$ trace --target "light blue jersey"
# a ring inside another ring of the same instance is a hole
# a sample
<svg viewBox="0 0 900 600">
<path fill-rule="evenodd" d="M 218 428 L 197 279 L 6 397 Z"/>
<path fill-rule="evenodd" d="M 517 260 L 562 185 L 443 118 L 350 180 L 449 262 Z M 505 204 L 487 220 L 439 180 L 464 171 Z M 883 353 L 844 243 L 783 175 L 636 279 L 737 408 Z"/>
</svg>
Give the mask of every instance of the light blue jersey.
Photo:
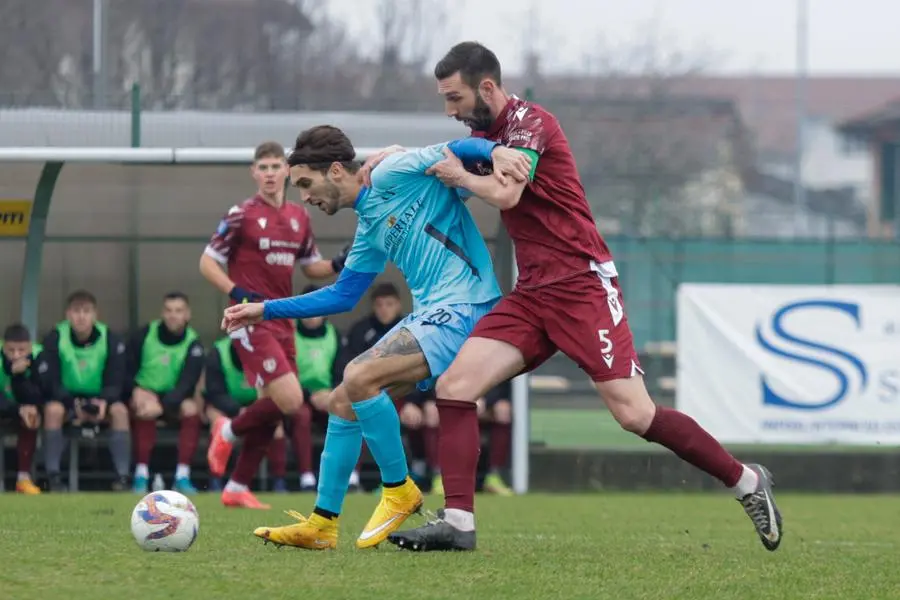
<svg viewBox="0 0 900 600">
<path fill-rule="evenodd" d="M 418 150 L 390 155 L 372 172 L 372 188 L 362 192 L 355 206 L 359 220 L 353 244 L 345 268 L 364 273 L 380 273 L 389 259 L 403 274 L 411 291 L 415 311 L 438 305 L 486 303 L 501 296 L 488 249 L 468 209 L 454 190 L 447 188 L 436 178 L 424 173 L 429 167 L 445 158 L 442 152 L 447 143 Z"/>
<path fill-rule="evenodd" d="M 424 391 L 447 369 L 479 320 L 495 306 L 501 296 L 488 249 L 469 211 L 455 190 L 447 188 L 436 178 L 424 173 L 430 166 L 443 159 L 443 148 L 448 146 L 459 156 L 490 158 L 493 143 L 471 138 L 409 152 L 394 154 L 385 159 L 372 173 L 372 188 L 361 190 L 354 207 L 359 220 L 354 240 L 344 268 L 335 284 L 300 296 L 267 301 L 264 305 L 264 319 L 302 318 L 335 314 L 352 310 L 389 259 L 402 271 L 413 297 L 414 311 L 384 336 L 388 339 L 400 329 L 408 330 L 416 339 L 429 366 L 431 377 L 418 383 Z"/>
</svg>

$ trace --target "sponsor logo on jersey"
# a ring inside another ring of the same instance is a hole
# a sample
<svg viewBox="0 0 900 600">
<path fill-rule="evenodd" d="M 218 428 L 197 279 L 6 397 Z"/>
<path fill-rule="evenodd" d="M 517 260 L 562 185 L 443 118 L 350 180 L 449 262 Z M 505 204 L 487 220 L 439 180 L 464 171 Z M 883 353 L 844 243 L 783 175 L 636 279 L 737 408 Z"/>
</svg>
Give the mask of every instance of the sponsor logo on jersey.
<svg viewBox="0 0 900 600">
<path fill-rule="evenodd" d="M 389 231 L 385 237 L 385 248 L 388 252 L 392 251 L 402 243 L 410 229 L 410 225 L 424 202 L 424 198 L 419 198 L 403 211 L 403 212 L 396 220 L 394 224 L 389 227 Z"/>
<path fill-rule="evenodd" d="M 270 252 L 265 256 L 266 263 L 270 265 L 293 266 L 296 258 L 295 254 L 287 252 Z"/>
</svg>

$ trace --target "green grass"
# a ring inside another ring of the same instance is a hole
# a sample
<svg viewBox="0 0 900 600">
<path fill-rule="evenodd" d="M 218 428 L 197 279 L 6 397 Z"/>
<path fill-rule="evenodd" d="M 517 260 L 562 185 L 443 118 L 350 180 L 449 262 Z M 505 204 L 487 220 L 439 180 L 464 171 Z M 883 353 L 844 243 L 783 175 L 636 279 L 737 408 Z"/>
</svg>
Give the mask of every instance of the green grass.
<svg viewBox="0 0 900 600">
<path fill-rule="evenodd" d="M 577 448 L 632 451 L 665 452 L 660 446 L 647 443 L 642 439 L 621 429 L 609 412 L 604 409 L 591 410 L 581 409 L 531 409 L 529 413 L 530 417 L 531 441 L 544 443 L 551 448 Z M 778 445 L 727 445 L 731 451 L 739 451 L 764 449 L 794 452 L 817 452 L 838 451 L 846 453 L 875 452 L 897 452 L 897 446 L 883 445 L 856 446 L 838 445 L 780 444 Z"/>
<path fill-rule="evenodd" d="M 127 495 L 92 494 L 27 497 L 0 495 L 0 598 L 30 600 L 49 593 L 70 600 L 109 598 L 141 600 L 182 598 L 351 599 L 535 598 L 540 599 L 740 599 L 757 598 L 875 600 L 899 597 L 900 575 L 896 562 L 900 521 L 897 496 L 784 496 L 780 498 L 787 533 L 781 549 L 774 554 L 764 550 L 739 506 L 725 495 L 536 495 L 514 498 L 479 497 L 479 551 L 465 554 L 411 554 L 390 547 L 358 552 L 352 544 L 374 505 L 375 497 L 359 494 L 348 499 L 342 537 L 337 551 L 313 552 L 266 546 L 249 534 L 255 526 L 288 522 L 279 509 L 310 509 L 312 496 L 268 496 L 276 510 L 256 512 L 223 509 L 212 494 L 197 498 L 202 530 L 194 547 L 186 554 L 144 553 L 134 544 L 128 524 L 135 498 Z"/>
</svg>

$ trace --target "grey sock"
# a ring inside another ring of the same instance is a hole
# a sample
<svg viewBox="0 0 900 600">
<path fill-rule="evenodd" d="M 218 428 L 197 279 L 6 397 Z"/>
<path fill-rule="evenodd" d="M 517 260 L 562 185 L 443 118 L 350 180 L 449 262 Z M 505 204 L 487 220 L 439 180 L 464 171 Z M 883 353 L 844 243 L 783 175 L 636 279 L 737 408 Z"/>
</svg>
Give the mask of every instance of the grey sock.
<svg viewBox="0 0 900 600">
<path fill-rule="evenodd" d="M 54 430 L 44 430 L 44 452 L 45 468 L 48 474 L 60 474 L 60 467 L 61 457 L 64 450 L 64 439 L 62 429 L 56 429 Z"/>
<path fill-rule="evenodd" d="M 112 430 L 110 436 L 109 449 L 116 472 L 119 477 L 126 477 L 129 473 L 131 456 L 130 458 L 131 446 L 129 432 Z"/>
</svg>

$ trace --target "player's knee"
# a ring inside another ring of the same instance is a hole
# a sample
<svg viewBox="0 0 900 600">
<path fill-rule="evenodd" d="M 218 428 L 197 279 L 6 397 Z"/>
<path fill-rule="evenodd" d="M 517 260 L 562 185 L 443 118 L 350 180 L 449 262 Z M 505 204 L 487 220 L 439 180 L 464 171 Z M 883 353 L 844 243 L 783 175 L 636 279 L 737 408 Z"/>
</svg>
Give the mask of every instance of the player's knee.
<svg viewBox="0 0 900 600">
<path fill-rule="evenodd" d="M 477 399 L 473 391 L 470 379 L 466 375 L 459 371 L 451 371 L 442 374 L 437 381 L 435 388 L 436 397 L 440 399 L 476 402 Z"/>
<path fill-rule="evenodd" d="M 186 399 L 181 403 L 180 408 L 180 414 L 181 418 L 188 418 L 198 416 L 200 412 L 198 405 L 193 399 Z"/>
<path fill-rule="evenodd" d="M 413 404 L 407 403 L 403 407 L 400 413 L 400 421 L 403 426 L 409 429 L 418 429 L 422 426 L 423 418 L 422 410 L 417 406 Z"/>
<path fill-rule="evenodd" d="M 108 413 L 112 429 L 119 431 L 127 431 L 129 427 L 129 411 L 125 404 L 120 402 L 115 402 L 108 407 Z"/>
<path fill-rule="evenodd" d="M 343 384 L 351 401 L 361 401 L 373 397 L 378 393 L 380 386 L 378 385 L 377 374 L 367 363 L 349 363 L 344 371 Z"/>
<path fill-rule="evenodd" d="M 653 410 L 648 411 L 646 407 L 625 404 L 610 406 L 610 410 L 619 425 L 625 430 L 634 434 L 641 435 L 645 433 L 649 427 L 654 415 Z"/>
<path fill-rule="evenodd" d="M 346 420 L 355 420 L 355 414 L 352 409 L 351 403 L 345 394 L 338 392 L 342 388 L 337 388 L 329 395 L 328 402 L 328 412 L 331 414 Z"/>
<path fill-rule="evenodd" d="M 423 416 L 425 426 L 429 428 L 437 428 L 440 422 L 438 409 L 436 403 L 429 401 L 424 404 L 423 411 L 424 415 Z"/>
<path fill-rule="evenodd" d="M 66 410 L 63 404 L 57 401 L 50 401 L 45 404 L 43 412 L 44 416 L 44 424 L 46 429 L 59 429 L 62 425 L 65 415 Z"/>
<path fill-rule="evenodd" d="M 643 435 L 649 427 L 654 417 L 656 408 L 641 380 L 636 378 L 622 379 L 597 384 L 597 388 L 611 413 L 622 428 L 638 435 Z"/>
<path fill-rule="evenodd" d="M 510 400 L 500 400 L 493 405 L 491 413 L 492 411 L 493 422 L 500 424 L 510 424 L 512 420 L 512 406 Z"/>
<path fill-rule="evenodd" d="M 303 404 L 303 392 L 298 383 L 294 381 L 294 385 L 289 385 L 281 386 L 275 390 L 271 390 L 272 398 L 285 415 L 292 416 L 298 412 Z"/>
</svg>

